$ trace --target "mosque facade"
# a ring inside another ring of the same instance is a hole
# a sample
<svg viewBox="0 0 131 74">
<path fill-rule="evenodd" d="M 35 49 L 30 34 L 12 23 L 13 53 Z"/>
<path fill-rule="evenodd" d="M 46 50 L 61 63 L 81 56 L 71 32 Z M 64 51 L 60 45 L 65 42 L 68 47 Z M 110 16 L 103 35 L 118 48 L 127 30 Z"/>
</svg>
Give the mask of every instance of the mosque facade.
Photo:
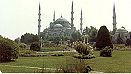
<svg viewBox="0 0 131 74">
<path fill-rule="evenodd" d="M 112 35 L 113 33 L 112 39 L 113 43 L 117 43 L 117 40 L 119 36 L 123 42 L 124 43 L 126 43 L 126 41 L 129 37 L 130 39 L 130 36 L 128 32 L 125 28 L 126 27 L 121 26 L 123 27 L 117 29 L 116 24 L 117 24 L 116 19 L 115 5 L 114 3 L 113 10 L 113 28 Z"/>
</svg>

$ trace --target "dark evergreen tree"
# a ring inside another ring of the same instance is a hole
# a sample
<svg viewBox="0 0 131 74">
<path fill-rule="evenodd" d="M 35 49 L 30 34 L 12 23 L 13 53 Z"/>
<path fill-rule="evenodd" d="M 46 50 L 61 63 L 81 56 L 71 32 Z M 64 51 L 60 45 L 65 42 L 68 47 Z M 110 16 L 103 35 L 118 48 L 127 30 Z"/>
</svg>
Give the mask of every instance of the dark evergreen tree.
<svg viewBox="0 0 131 74">
<path fill-rule="evenodd" d="M 126 41 L 126 45 L 128 46 L 131 45 L 131 39 L 128 38 Z"/>
<path fill-rule="evenodd" d="M 102 50 L 100 49 L 107 47 L 105 46 L 110 46 L 108 47 L 113 48 L 113 43 L 112 45 L 111 38 L 109 32 L 109 31 L 106 26 L 101 26 L 98 32 L 96 40 L 96 47 L 98 50 Z"/>
</svg>

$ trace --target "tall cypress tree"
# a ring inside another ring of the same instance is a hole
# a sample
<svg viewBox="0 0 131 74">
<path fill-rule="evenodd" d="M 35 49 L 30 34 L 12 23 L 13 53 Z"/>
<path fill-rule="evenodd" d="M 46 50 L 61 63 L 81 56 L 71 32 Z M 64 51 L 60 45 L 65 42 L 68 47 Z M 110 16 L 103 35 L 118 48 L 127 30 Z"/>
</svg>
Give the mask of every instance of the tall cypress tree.
<svg viewBox="0 0 131 74">
<path fill-rule="evenodd" d="M 101 49 L 106 47 L 107 46 L 111 47 L 112 49 L 113 47 L 113 45 L 111 41 L 111 37 L 109 31 L 106 26 L 101 26 L 98 32 L 96 40 L 96 47 L 98 50 L 102 50 Z"/>
</svg>

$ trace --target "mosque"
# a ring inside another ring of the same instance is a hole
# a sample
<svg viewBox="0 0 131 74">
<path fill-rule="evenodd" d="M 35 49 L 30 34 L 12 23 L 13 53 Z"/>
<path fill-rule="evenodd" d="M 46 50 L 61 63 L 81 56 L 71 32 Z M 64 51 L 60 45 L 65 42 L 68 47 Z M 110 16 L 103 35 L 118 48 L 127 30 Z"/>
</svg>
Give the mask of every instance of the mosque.
<svg viewBox="0 0 131 74">
<path fill-rule="evenodd" d="M 73 2 L 72 0 L 71 13 L 71 22 L 67 21 L 66 19 L 62 17 L 62 14 L 61 17 L 55 20 L 55 12 L 54 10 L 53 20 L 54 21 L 50 22 L 49 27 L 43 30 L 43 32 L 40 32 L 41 24 L 40 26 L 41 22 L 41 8 L 39 3 L 39 10 L 38 17 L 39 15 L 38 22 L 38 35 L 40 39 L 42 34 L 43 35 L 45 36 L 43 37 L 49 38 L 49 37 L 53 38 L 58 37 L 66 37 L 69 41 L 71 38 L 71 34 L 76 31 L 76 27 L 75 29 L 73 21 L 74 20 L 73 13 L 74 15 L 73 6 Z M 117 29 L 116 24 L 117 24 L 116 19 L 115 5 L 114 3 L 113 10 L 113 24 L 112 22 L 113 26 L 112 36 L 112 40 L 114 43 L 118 43 L 116 42 L 119 35 L 124 42 L 125 43 L 127 39 L 128 38 L 130 37 L 128 32 L 125 28 L 125 27 L 122 26 L 121 28 Z M 83 31 L 82 26 L 83 25 L 82 20 L 83 20 L 82 17 L 82 9 L 81 11 L 80 26 L 80 33 L 82 34 Z"/>
<path fill-rule="evenodd" d="M 113 10 L 113 28 L 112 35 L 113 33 L 112 39 L 113 43 L 117 43 L 117 39 L 119 35 L 122 40 L 124 44 L 125 42 L 126 44 L 126 41 L 129 37 L 130 39 L 130 36 L 128 32 L 125 28 L 125 27 L 122 26 L 121 28 L 117 29 L 116 24 L 117 24 L 116 19 L 115 5 L 114 3 Z"/>
<path fill-rule="evenodd" d="M 55 12 L 54 10 L 53 20 L 54 21 L 50 22 L 49 27 L 43 30 L 43 32 L 40 32 L 40 29 L 41 25 L 40 24 L 41 20 L 40 16 L 41 18 L 41 8 L 39 3 L 39 10 L 38 17 L 39 15 L 38 24 L 38 36 L 43 35 L 44 35 L 45 38 L 52 37 L 50 38 L 61 37 L 66 37 L 66 39 L 70 40 L 72 36 L 70 35 L 77 30 L 76 29 L 74 26 L 73 19 L 74 21 L 73 13 L 74 15 L 73 6 L 73 2 L 72 0 L 71 13 L 71 23 L 68 21 L 61 15 L 61 17 L 55 20 Z M 81 33 L 82 31 L 82 9 L 81 12 L 81 19 L 80 17 L 81 24 L 80 22 L 81 28 Z"/>
</svg>

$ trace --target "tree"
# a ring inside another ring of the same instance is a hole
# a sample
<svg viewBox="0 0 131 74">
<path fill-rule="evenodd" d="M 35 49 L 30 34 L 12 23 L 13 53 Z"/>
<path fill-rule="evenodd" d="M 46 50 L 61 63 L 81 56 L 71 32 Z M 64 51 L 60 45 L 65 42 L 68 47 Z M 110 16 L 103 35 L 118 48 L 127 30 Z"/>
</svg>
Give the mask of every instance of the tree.
<svg viewBox="0 0 131 74">
<path fill-rule="evenodd" d="M 58 45 L 60 40 L 62 39 L 59 37 L 54 37 L 53 39 L 53 43 L 57 44 Z"/>
<path fill-rule="evenodd" d="M 98 50 L 102 50 L 102 48 L 106 48 L 104 47 L 109 46 L 111 48 L 113 48 L 113 43 L 112 45 L 111 38 L 109 32 L 109 31 L 106 26 L 101 26 L 98 32 L 96 40 L 96 47 Z"/>
<path fill-rule="evenodd" d="M 95 27 L 91 26 L 89 27 L 91 28 L 86 27 L 83 32 L 83 36 L 84 34 L 89 36 L 88 37 L 89 42 L 96 42 L 97 30 Z"/>
<path fill-rule="evenodd" d="M 25 34 L 21 36 L 21 40 L 20 40 L 22 43 L 29 44 L 36 42 L 39 42 L 39 37 L 36 35 L 28 33 Z"/>
<path fill-rule="evenodd" d="M 72 33 L 71 36 L 72 36 L 71 41 L 74 41 L 72 42 L 76 41 L 81 40 L 81 35 L 79 31 L 76 31 Z"/>
<path fill-rule="evenodd" d="M 20 38 L 19 37 L 14 40 L 16 43 L 20 43 Z"/>
<path fill-rule="evenodd" d="M 32 43 L 30 47 L 30 50 L 36 51 L 40 51 L 40 47 L 39 43 Z"/>
<path fill-rule="evenodd" d="M 126 45 L 129 45 L 127 46 L 131 45 L 131 39 L 128 38 L 126 41 Z"/>
<path fill-rule="evenodd" d="M 13 41 L 7 38 L 2 38 L 4 37 L 0 36 L 0 62 L 8 62 L 12 60 L 14 60 L 18 58 L 18 51 L 19 47 L 18 47 L 17 43 L 16 43 Z"/>
<path fill-rule="evenodd" d="M 124 44 L 124 42 L 120 35 L 121 34 L 118 34 L 117 38 L 116 42 L 117 40 L 117 44 Z"/>
</svg>

